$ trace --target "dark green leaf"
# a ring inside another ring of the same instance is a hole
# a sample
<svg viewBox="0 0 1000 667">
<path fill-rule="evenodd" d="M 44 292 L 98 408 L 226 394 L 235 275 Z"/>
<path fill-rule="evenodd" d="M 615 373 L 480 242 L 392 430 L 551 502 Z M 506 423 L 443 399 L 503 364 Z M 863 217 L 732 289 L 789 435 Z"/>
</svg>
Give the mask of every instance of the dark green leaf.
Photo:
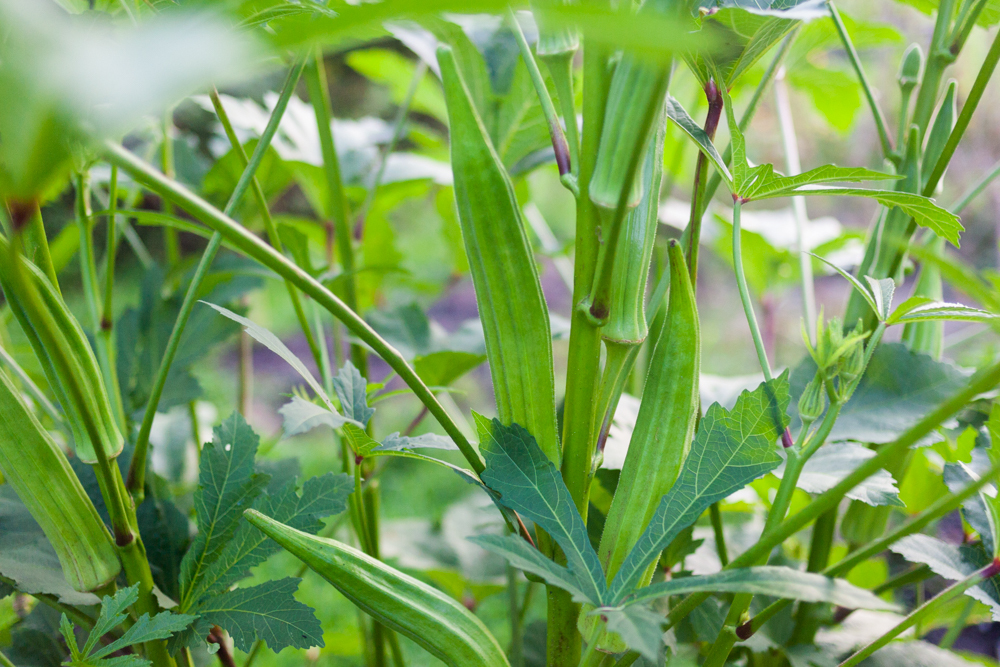
<svg viewBox="0 0 1000 667">
<path fill-rule="evenodd" d="M 353 480 L 349 475 L 328 473 L 322 476 L 309 479 L 303 486 L 301 496 L 297 493 L 295 481 L 290 481 L 272 495 L 261 494 L 253 504 L 253 508 L 291 527 L 314 534 L 322 527 L 320 518 L 341 513 L 347 508 L 347 498 L 353 490 Z M 188 593 L 188 600 L 197 601 L 206 596 L 221 593 L 249 574 L 250 569 L 280 550 L 279 546 L 250 524 L 243 520 L 216 560 L 208 565 L 196 584 Z"/>
<path fill-rule="evenodd" d="M 301 579 L 285 578 L 246 588 L 239 588 L 208 598 L 191 611 L 199 615 L 187 645 L 193 645 L 202 641 L 214 625 L 218 625 L 229 633 L 238 649 L 245 652 L 249 651 L 256 640 L 263 640 L 270 649 L 277 652 L 286 647 L 307 648 L 324 645 L 322 629 L 311 608 L 297 601 L 293 596 Z"/>
<path fill-rule="evenodd" d="M 743 391 L 731 412 L 717 403 L 710 407 L 700 424 L 689 454 L 675 483 L 661 501 L 652 519 L 617 573 L 611 587 L 611 600 L 619 600 L 630 592 L 646 569 L 681 530 L 692 524 L 712 503 L 722 499 L 778 466 L 781 462 L 774 445 L 787 424 L 788 380 L 787 371 L 778 378 L 760 385 L 753 392 Z"/>
<path fill-rule="evenodd" d="M 180 566 L 184 555 L 191 542 L 188 518 L 169 500 L 161 500 L 148 495 L 137 511 L 137 520 L 154 580 L 161 591 L 176 601 L 180 596 L 179 586 Z"/>
<path fill-rule="evenodd" d="M 256 474 L 254 464 L 259 438 L 239 414 L 235 413 L 215 429 L 213 442 L 204 445 L 200 459 L 199 487 L 194 494 L 194 503 L 199 531 L 181 564 L 179 610 L 187 612 L 197 600 L 191 598 L 191 592 L 197 588 L 209 565 L 219 557 L 220 552 L 236 530 L 243 512 L 263 490 L 268 481 L 267 475 Z"/>
<path fill-rule="evenodd" d="M 950 580 L 957 581 L 965 578 L 990 563 L 992 559 L 980 545 L 952 545 L 927 535 L 918 534 L 905 537 L 889 548 L 910 562 L 927 564 L 935 574 Z M 985 604 L 991 608 L 994 620 L 1000 620 L 1000 577 L 994 577 L 967 590 L 964 594 Z"/>
<path fill-rule="evenodd" d="M 643 605 L 631 605 L 623 608 L 606 608 L 595 610 L 592 614 L 599 614 L 606 623 L 608 630 L 620 636 L 627 646 L 655 664 L 661 664 L 663 660 L 663 633 L 662 626 L 665 618 Z"/>
<path fill-rule="evenodd" d="M 17 590 L 30 594 L 48 594 L 56 596 L 62 602 L 73 605 L 91 605 L 99 603 L 99 599 L 91 593 L 77 592 L 67 583 L 55 552 L 37 523 L 9 485 L 1 485 L 0 491 L 0 575 L 12 580 Z"/>
<path fill-rule="evenodd" d="M 831 442 L 849 440 L 865 443 L 889 443 L 916 423 L 931 410 L 963 387 L 967 376 L 959 369 L 949 363 L 935 361 L 930 356 L 913 352 L 901 343 L 883 343 L 877 348 L 857 389 L 844 407 L 828 438 Z M 814 376 L 816 366 L 812 359 L 807 356 L 794 371 L 791 378 L 791 392 L 796 402 L 807 382 Z"/>
<path fill-rule="evenodd" d="M 766 178 L 761 179 L 753 184 L 743 195 L 748 199 L 759 199 L 766 198 L 772 193 L 808 185 L 844 182 L 860 182 L 882 180 L 895 180 L 901 176 L 855 167 L 840 167 L 836 165 L 825 165 L 793 176 L 786 176 L 773 172 Z"/>
<path fill-rule="evenodd" d="M 855 443 L 830 443 L 820 448 L 805 464 L 797 482 L 798 488 L 810 493 L 817 494 L 825 492 L 838 483 L 855 469 L 876 454 L 873 450 Z M 869 477 L 846 494 L 848 498 L 858 500 L 873 506 L 883 505 L 904 506 L 899 498 L 895 480 L 889 472 L 884 469 Z M 774 473 L 780 478 L 784 468 L 783 463 Z"/>
<path fill-rule="evenodd" d="M 491 421 L 473 412 L 480 438 L 480 450 L 485 459 L 486 469 L 481 475 L 482 481 L 500 496 L 500 502 L 539 525 L 559 544 L 567 558 L 569 569 L 580 582 L 582 590 L 591 602 L 600 603 L 605 599 L 607 590 L 604 574 L 597 555 L 590 543 L 585 525 L 574 503 L 558 469 L 539 447 L 532 435 L 519 425 L 504 426 L 497 418 Z"/>
<path fill-rule="evenodd" d="M 97 659 L 131 646 L 135 646 L 148 641 L 167 638 L 189 626 L 196 619 L 193 615 L 175 614 L 168 611 L 164 611 L 152 617 L 144 613 L 120 638 L 104 646 L 90 654 L 90 659 Z M 110 660 L 102 664 L 110 666 Z"/>
<path fill-rule="evenodd" d="M 692 118 L 679 102 L 668 94 L 665 107 L 668 118 L 672 121 L 687 135 L 694 140 L 699 149 L 713 164 L 720 175 L 726 183 L 732 187 L 733 178 L 721 156 L 703 128 L 696 122 Z"/>
</svg>

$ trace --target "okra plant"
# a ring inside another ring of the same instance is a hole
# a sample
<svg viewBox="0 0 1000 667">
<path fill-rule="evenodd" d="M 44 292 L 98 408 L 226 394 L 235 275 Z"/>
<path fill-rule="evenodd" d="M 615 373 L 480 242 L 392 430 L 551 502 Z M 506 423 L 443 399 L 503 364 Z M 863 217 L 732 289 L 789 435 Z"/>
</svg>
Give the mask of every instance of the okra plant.
<svg viewBox="0 0 1000 667">
<path fill-rule="evenodd" d="M 1000 293 L 995 270 L 978 268 L 959 247 L 974 205 L 1000 171 L 999 165 L 964 184 L 991 135 L 974 122 L 1000 56 L 999 11 L 992 0 L 904 1 L 885 10 L 899 25 L 927 24 L 930 39 L 906 45 L 897 27 L 870 19 L 874 7 L 823 0 L 672 0 L 504 3 L 476 0 L 341 2 L 337 0 L 0 0 L 0 665 L 73 667 L 326 664 L 483 666 L 783 665 L 996 664 L 997 655 L 966 655 L 968 628 L 1000 617 L 1000 363 L 996 356 Z M 865 232 L 808 217 L 807 201 L 848 220 L 874 212 Z"/>
</svg>

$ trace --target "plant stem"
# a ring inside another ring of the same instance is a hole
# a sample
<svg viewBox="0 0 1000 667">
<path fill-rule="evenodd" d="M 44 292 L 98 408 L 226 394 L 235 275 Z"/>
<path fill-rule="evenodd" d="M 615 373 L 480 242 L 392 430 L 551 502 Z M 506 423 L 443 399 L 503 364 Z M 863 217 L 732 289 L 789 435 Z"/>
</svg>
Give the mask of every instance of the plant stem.
<svg viewBox="0 0 1000 667">
<path fill-rule="evenodd" d="M 900 455 L 979 395 L 990 390 L 1000 382 L 1000 361 L 974 376 L 966 387 L 954 394 L 929 413 L 895 440 L 881 446 L 873 457 L 867 460 L 831 488 L 816 497 L 800 511 L 786 519 L 772 531 L 766 532 L 758 542 L 730 562 L 726 569 L 732 569 L 752 566 L 780 543 L 838 504 L 847 492 L 881 469 L 889 462 Z M 710 596 L 706 593 L 696 593 L 688 596 L 668 613 L 667 628 L 671 627 Z"/>
<path fill-rule="evenodd" d="M 305 75 L 311 102 L 315 112 L 328 190 L 329 204 L 328 214 L 334 224 L 335 238 L 342 269 L 345 275 L 344 286 L 344 302 L 351 311 L 358 313 L 355 264 L 349 213 L 349 205 L 344 188 L 331 125 L 332 116 L 327 78 L 321 49 L 318 47 L 309 60 Z M 362 376 L 367 378 L 366 350 L 361 345 L 351 343 L 351 360 Z"/>
<path fill-rule="evenodd" d="M 728 552 L 725 540 L 724 529 L 719 505 L 717 502 L 710 505 L 710 516 L 716 547 L 717 554 L 721 564 L 724 568 L 728 564 L 729 560 Z"/>
<path fill-rule="evenodd" d="M 581 515 L 586 520 L 589 502 L 589 481 L 596 442 L 595 433 L 595 405 L 599 390 L 600 332 L 581 309 L 573 308 L 568 357 L 562 440 L 563 445 L 562 476 Z M 597 229 L 600 223 L 598 210 L 589 197 L 589 182 L 593 173 L 604 116 L 610 80 L 607 65 L 608 52 L 595 43 L 584 50 L 583 131 L 579 172 L 580 195 L 577 199 L 573 303 L 578 304 L 587 296 L 593 279 L 598 253 Z M 547 656 L 551 667 L 574 667 L 579 661 L 581 647 L 580 636 L 576 626 L 579 607 L 565 591 L 548 586 Z"/>
<path fill-rule="evenodd" d="M 943 649 L 950 649 L 958 638 L 965 627 L 968 619 L 975 606 L 976 600 L 970 597 L 966 602 L 959 616 L 950 627 L 939 643 L 939 647 Z"/>
<path fill-rule="evenodd" d="M 887 126 L 884 115 L 878 103 L 873 90 L 862 65 L 859 57 L 835 4 L 831 0 L 828 4 L 831 18 L 841 41 L 856 73 L 873 116 L 884 156 L 890 159 L 894 154 L 892 143 L 887 130 Z M 943 0 L 942 5 L 951 0 Z"/>
<path fill-rule="evenodd" d="M 1000 560 L 995 559 L 992 563 L 957 582 L 912 612 L 898 624 L 878 638 L 840 663 L 839 667 L 853 667 L 898 636 L 908 628 L 918 623 L 967 590 L 1000 573 Z"/>
<path fill-rule="evenodd" d="M 700 150 L 697 155 L 689 221 L 682 237 L 682 241 L 692 286 L 696 291 L 697 286 L 698 264 L 700 244 L 701 223 L 707 207 L 708 161 Z M 714 81 L 709 81 L 705 88 L 705 93 L 708 103 L 708 110 L 704 125 L 704 129 L 710 140 L 714 138 L 723 109 L 723 98 Z"/>
<path fill-rule="evenodd" d="M 525 64 L 539 100 L 547 123 L 560 176 L 566 176 L 572 173 L 571 155 L 569 145 L 550 95 L 522 30 L 512 9 L 508 7 L 507 20 L 518 44 L 522 58 Z"/>
<path fill-rule="evenodd" d="M 804 315 L 810 344 L 816 345 L 817 310 L 812 268 L 812 259 L 808 253 L 809 249 L 805 243 L 806 229 L 809 223 L 805 197 L 795 195 L 792 199 L 792 210 L 796 228 L 796 248 L 799 254 L 800 276 Z M 786 159 L 786 163 L 789 176 L 801 173 L 801 166 L 787 84 L 784 77 L 784 68 L 780 67 L 776 77 L 775 84 L 776 107 Z"/>
<path fill-rule="evenodd" d="M 523 655 L 523 628 L 522 624 L 523 616 L 519 608 L 517 577 L 517 570 L 508 563 L 506 568 L 508 603 L 508 614 L 510 619 L 511 633 L 510 647 L 508 653 L 509 660 L 511 667 L 523 667 L 524 662 Z"/>
<path fill-rule="evenodd" d="M 12 661 L 5 655 L 0 651 L 0 666 L 5 667 L 16 667 Z"/>
<path fill-rule="evenodd" d="M 173 125 L 173 114 L 171 109 L 164 113 L 162 121 L 161 168 L 164 175 L 169 179 L 173 180 L 175 175 L 173 141 L 171 129 Z M 175 229 L 167 227 L 163 227 L 164 241 L 166 252 L 167 265 L 172 268 L 176 266 L 180 258 L 179 239 Z M 163 201 L 163 213 L 173 214 L 172 204 L 167 201 Z"/>
<path fill-rule="evenodd" d="M 742 305 L 750 330 L 757 355 L 765 380 L 769 382 L 773 379 L 757 320 L 754 311 L 745 277 L 742 259 L 740 222 L 742 201 L 734 194 L 733 217 L 733 235 L 732 240 L 734 268 Z"/>
<path fill-rule="evenodd" d="M 364 225 L 366 217 L 384 177 L 389 158 L 402 137 L 404 126 L 417 91 L 427 72 L 427 63 L 421 60 L 416 66 L 407 91 L 393 121 L 393 133 L 389 142 L 381 153 L 378 166 L 373 181 L 366 194 L 365 199 L 355 217 L 353 234 L 356 239 L 363 238 Z"/>
<path fill-rule="evenodd" d="M 958 214 L 963 210 L 989 185 L 1000 175 L 1000 161 L 999 161 L 964 193 L 949 209 L 953 213 Z"/>
<path fill-rule="evenodd" d="M 154 417 L 173 361 L 180 343 L 183 332 L 192 311 L 202 283 L 221 244 L 223 236 L 217 229 L 206 248 L 188 287 L 157 372 L 143 416 L 128 474 L 128 490 L 139 505 L 144 497 L 144 484 L 150 434 Z M 269 146 L 304 66 L 304 60 L 300 60 L 290 70 L 276 105 L 247 166 L 243 171 L 221 215 L 235 226 L 240 226 L 228 218 L 250 186 L 253 178 Z M 112 164 L 119 166 L 137 177 L 136 166 L 140 163 L 119 145 L 108 144 L 114 147 L 114 153 L 107 156 Z M 162 176 L 157 179 L 170 187 L 152 188 L 167 199 L 180 187 L 175 181 Z M 141 165 L 149 177 L 154 173 L 146 165 Z M 128 163 L 118 162 L 122 157 L 130 157 Z"/>
<path fill-rule="evenodd" d="M 316 340 L 305 314 L 299 292 L 286 280 L 285 285 L 297 319 L 305 337 L 315 362 L 319 368 L 321 354 Z M 262 217 L 270 243 L 280 252 L 284 252 L 283 244 L 269 209 L 268 202 L 255 174 L 251 180 L 251 188 Z M 210 96 L 213 106 L 233 149 L 240 158 L 243 168 L 246 169 L 249 164 L 249 160 L 236 134 L 231 122 L 215 87 L 210 92 Z"/>
<path fill-rule="evenodd" d="M 36 253 L 36 263 L 45 273 L 56 290 L 61 294 L 45 230 L 44 223 L 39 206 L 35 202 L 29 221 L 29 226 Z"/>
<path fill-rule="evenodd" d="M 116 213 L 118 200 L 118 168 L 112 165 L 109 188 L 109 212 L 107 220 L 107 233 L 105 256 L 105 287 L 101 326 L 102 330 L 113 331 L 113 303 L 115 262 L 117 250 L 117 217 Z"/>
<path fill-rule="evenodd" d="M 970 122 L 973 114 L 980 102 L 1000 58 L 1000 32 L 994 38 L 993 42 L 967 98 L 939 158 L 929 176 L 923 191 L 924 196 L 929 196 L 933 194 Z"/>
<path fill-rule="evenodd" d="M 231 243 L 237 251 L 254 259 L 284 278 L 288 278 L 294 285 L 345 324 L 359 338 L 383 358 L 428 408 L 454 440 L 477 474 L 484 469 L 481 459 L 462 432 L 401 354 L 382 338 L 361 318 L 325 287 L 292 262 L 223 213 L 176 182 L 168 180 L 126 150 L 108 141 L 103 147 L 105 158 L 128 172 L 146 187 L 171 199 Z"/>
<path fill-rule="evenodd" d="M 570 163 L 573 175 L 578 175 L 580 155 L 580 140 L 575 103 L 573 68 L 574 51 L 539 57 L 545 64 L 552 79 L 563 119 L 567 141 L 569 145 L 570 155 Z"/>
<path fill-rule="evenodd" d="M 745 132 L 753 118 L 767 86 L 774 78 L 799 30 L 798 25 L 789 32 L 782 42 L 754 92 L 738 123 L 741 132 Z M 722 181 L 721 175 L 715 171 L 709 181 L 702 199 L 703 203 L 699 212 L 699 217 L 703 216 L 709 203 L 715 194 Z M 724 162 L 728 167 L 732 158 L 732 145 L 730 141 L 722 156 Z"/>
<path fill-rule="evenodd" d="M 950 44 L 949 51 L 956 56 L 962 49 L 975 24 L 981 13 L 987 4 L 988 0 L 967 0 L 963 4 L 958 17 L 956 18 L 954 30 L 949 37 Z"/>
<path fill-rule="evenodd" d="M 956 54 L 952 54 L 947 44 L 949 29 L 954 9 L 954 0 L 941 0 L 938 5 L 935 25 L 932 35 L 924 71 L 914 108 L 912 123 L 919 128 L 922 139 L 931 117 L 938 98 L 938 94 L 945 69 L 954 61 Z"/>
</svg>

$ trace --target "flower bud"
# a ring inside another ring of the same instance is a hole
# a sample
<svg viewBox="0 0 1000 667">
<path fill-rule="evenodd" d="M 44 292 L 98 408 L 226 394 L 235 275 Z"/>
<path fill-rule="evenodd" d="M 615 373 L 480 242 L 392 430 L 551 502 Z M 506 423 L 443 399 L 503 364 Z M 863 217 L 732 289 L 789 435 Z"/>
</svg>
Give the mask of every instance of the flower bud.
<svg viewBox="0 0 1000 667">
<path fill-rule="evenodd" d="M 826 394 L 823 379 L 818 373 L 806 386 L 798 402 L 798 410 L 800 418 L 804 426 L 808 426 L 818 419 L 824 412 L 826 405 Z"/>
<path fill-rule="evenodd" d="M 910 92 L 919 84 L 922 77 L 923 61 L 924 60 L 922 50 L 919 44 L 914 43 L 910 45 L 904 53 L 897 76 L 897 81 L 901 89 L 905 92 Z"/>
</svg>

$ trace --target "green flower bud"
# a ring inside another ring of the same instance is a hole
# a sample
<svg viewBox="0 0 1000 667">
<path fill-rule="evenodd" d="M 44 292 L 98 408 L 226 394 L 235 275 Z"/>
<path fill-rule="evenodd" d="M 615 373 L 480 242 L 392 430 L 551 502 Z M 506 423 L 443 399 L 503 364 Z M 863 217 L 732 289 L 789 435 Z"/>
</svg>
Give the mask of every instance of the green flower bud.
<svg viewBox="0 0 1000 667">
<path fill-rule="evenodd" d="M 897 81 L 901 89 L 905 92 L 911 91 L 919 84 L 922 77 L 923 61 L 924 60 L 922 50 L 919 44 L 914 43 L 910 45 L 904 53 L 897 76 Z"/>
<path fill-rule="evenodd" d="M 818 373 L 806 386 L 798 402 L 798 412 L 804 426 L 808 426 L 818 419 L 824 412 L 826 405 L 826 394 L 823 379 Z"/>
</svg>

